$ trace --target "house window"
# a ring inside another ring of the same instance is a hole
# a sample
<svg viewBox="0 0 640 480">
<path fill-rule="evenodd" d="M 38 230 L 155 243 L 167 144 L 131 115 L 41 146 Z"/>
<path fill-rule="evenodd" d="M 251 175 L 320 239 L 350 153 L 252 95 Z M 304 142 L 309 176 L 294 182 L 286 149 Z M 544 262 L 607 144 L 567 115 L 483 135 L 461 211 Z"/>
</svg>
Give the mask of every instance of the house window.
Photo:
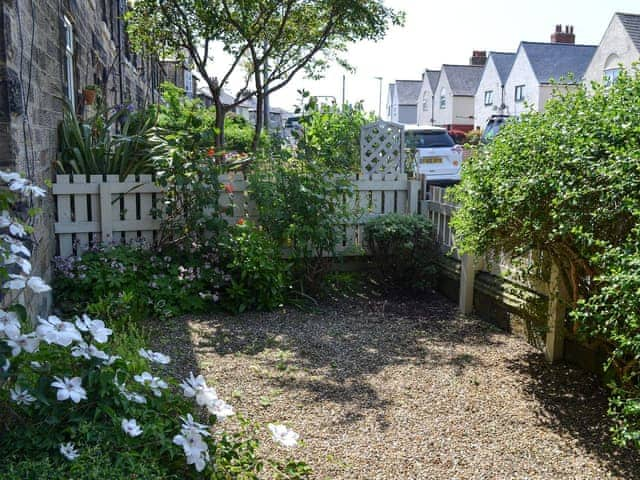
<svg viewBox="0 0 640 480">
<path fill-rule="evenodd" d="M 422 107 L 423 111 L 427 111 L 428 109 L 428 98 L 426 90 L 424 93 L 423 91 L 423 98 Z"/>
<path fill-rule="evenodd" d="M 442 87 L 441 92 L 439 106 L 440 109 L 445 109 L 446 107 L 446 89 Z"/>
<path fill-rule="evenodd" d="M 187 97 L 192 98 L 193 98 L 193 82 L 192 75 L 191 71 L 185 69 L 184 74 L 184 84 L 186 95 Z"/>
<path fill-rule="evenodd" d="M 519 85 L 515 87 L 515 100 L 516 102 L 520 102 L 524 101 L 525 97 L 524 96 L 524 91 L 525 85 Z"/>
<path fill-rule="evenodd" d="M 64 66 L 66 87 L 65 92 L 66 96 L 69 101 L 72 108 L 75 112 L 75 96 L 74 73 L 74 40 L 73 27 L 68 17 L 64 16 L 63 18 L 64 40 L 65 44 L 64 57 Z"/>
<path fill-rule="evenodd" d="M 610 86 L 616 81 L 619 76 L 620 72 L 620 67 L 615 67 L 617 68 L 612 68 L 604 70 L 605 86 Z"/>
<path fill-rule="evenodd" d="M 493 91 L 491 90 L 489 90 L 484 92 L 484 104 L 485 106 L 489 106 L 493 104 Z"/>
</svg>

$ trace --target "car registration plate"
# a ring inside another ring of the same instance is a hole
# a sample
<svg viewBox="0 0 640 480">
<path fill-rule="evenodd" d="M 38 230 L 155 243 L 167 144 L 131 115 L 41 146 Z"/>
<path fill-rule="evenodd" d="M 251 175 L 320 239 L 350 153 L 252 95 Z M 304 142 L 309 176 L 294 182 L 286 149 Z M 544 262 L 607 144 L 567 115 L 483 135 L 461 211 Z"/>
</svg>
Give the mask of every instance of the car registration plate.
<svg viewBox="0 0 640 480">
<path fill-rule="evenodd" d="M 442 163 L 442 158 L 440 157 L 422 157 L 421 159 L 421 163 L 424 164 L 437 164 Z"/>
</svg>

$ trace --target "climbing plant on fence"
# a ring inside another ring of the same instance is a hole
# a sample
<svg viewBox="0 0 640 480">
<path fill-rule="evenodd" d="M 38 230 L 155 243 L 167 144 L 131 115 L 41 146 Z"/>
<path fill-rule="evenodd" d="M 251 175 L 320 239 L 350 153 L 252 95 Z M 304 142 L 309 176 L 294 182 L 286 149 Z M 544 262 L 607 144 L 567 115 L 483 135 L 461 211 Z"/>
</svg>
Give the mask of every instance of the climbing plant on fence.
<svg viewBox="0 0 640 480">
<path fill-rule="evenodd" d="M 540 251 L 559 267 L 569 290 L 573 309 L 567 328 L 592 342 L 599 342 L 610 353 L 605 368 L 612 391 L 610 412 L 613 416 L 615 439 L 619 444 L 640 446 L 640 306 L 638 265 L 640 261 L 638 226 L 640 218 L 640 74 L 636 68 L 621 74 L 617 82 L 606 88 L 602 85 L 580 86 L 571 92 L 559 94 L 546 105 L 544 113 L 527 113 L 505 127 L 492 143 L 464 164 L 461 184 L 452 189 L 451 198 L 461 206 L 452 222 L 457 234 L 457 244 L 462 251 L 482 254 L 491 250 L 521 253 L 533 249 Z"/>
</svg>

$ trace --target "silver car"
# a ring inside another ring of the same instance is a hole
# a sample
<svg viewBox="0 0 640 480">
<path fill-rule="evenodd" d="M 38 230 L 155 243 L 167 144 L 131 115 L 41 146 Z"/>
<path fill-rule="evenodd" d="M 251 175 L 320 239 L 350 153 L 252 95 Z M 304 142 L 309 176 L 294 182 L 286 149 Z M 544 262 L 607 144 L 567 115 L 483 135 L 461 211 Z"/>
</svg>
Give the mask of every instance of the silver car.
<svg viewBox="0 0 640 480">
<path fill-rule="evenodd" d="M 445 128 L 430 126 L 423 126 L 411 125 L 405 127 L 405 147 L 411 151 L 415 151 L 417 170 L 418 174 L 425 174 L 427 183 L 444 185 L 460 182 L 460 170 L 463 158 L 463 150 L 461 146 L 456 144 Z"/>
</svg>

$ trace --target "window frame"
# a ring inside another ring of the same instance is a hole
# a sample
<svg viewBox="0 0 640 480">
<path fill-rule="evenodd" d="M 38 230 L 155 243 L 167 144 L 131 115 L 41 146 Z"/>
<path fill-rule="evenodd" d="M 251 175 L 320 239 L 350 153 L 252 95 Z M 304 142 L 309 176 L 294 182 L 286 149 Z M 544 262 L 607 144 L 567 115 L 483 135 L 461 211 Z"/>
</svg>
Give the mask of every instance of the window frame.
<svg viewBox="0 0 640 480">
<path fill-rule="evenodd" d="M 484 93 L 484 104 L 485 106 L 489 106 L 493 105 L 493 90 L 486 90 Z"/>
<path fill-rule="evenodd" d="M 514 96 L 515 102 L 523 102 L 525 99 L 525 93 L 524 95 L 525 85 L 523 84 L 519 85 L 515 86 Z"/>
<path fill-rule="evenodd" d="M 446 93 L 447 95 L 446 89 L 444 86 L 441 90 L 440 94 L 439 105 L 440 110 L 443 110 L 447 108 Z"/>
<path fill-rule="evenodd" d="M 620 74 L 620 68 L 621 67 L 617 66 L 616 67 L 604 69 L 604 73 L 605 85 L 606 87 L 610 87 L 612 84 L 616 82 Z"/>
<path fill-rule="evenodd" d="M 74 56 L 75 52 L 74 45 L 75 38 L 73 30 L 73 24 L 68 16 L 64 15 L 63 18 L 64 40 L 64 68 L 66 79 L 65 92 L 74 112 L 76 108 L 74 68 Z"/>
</svg>

